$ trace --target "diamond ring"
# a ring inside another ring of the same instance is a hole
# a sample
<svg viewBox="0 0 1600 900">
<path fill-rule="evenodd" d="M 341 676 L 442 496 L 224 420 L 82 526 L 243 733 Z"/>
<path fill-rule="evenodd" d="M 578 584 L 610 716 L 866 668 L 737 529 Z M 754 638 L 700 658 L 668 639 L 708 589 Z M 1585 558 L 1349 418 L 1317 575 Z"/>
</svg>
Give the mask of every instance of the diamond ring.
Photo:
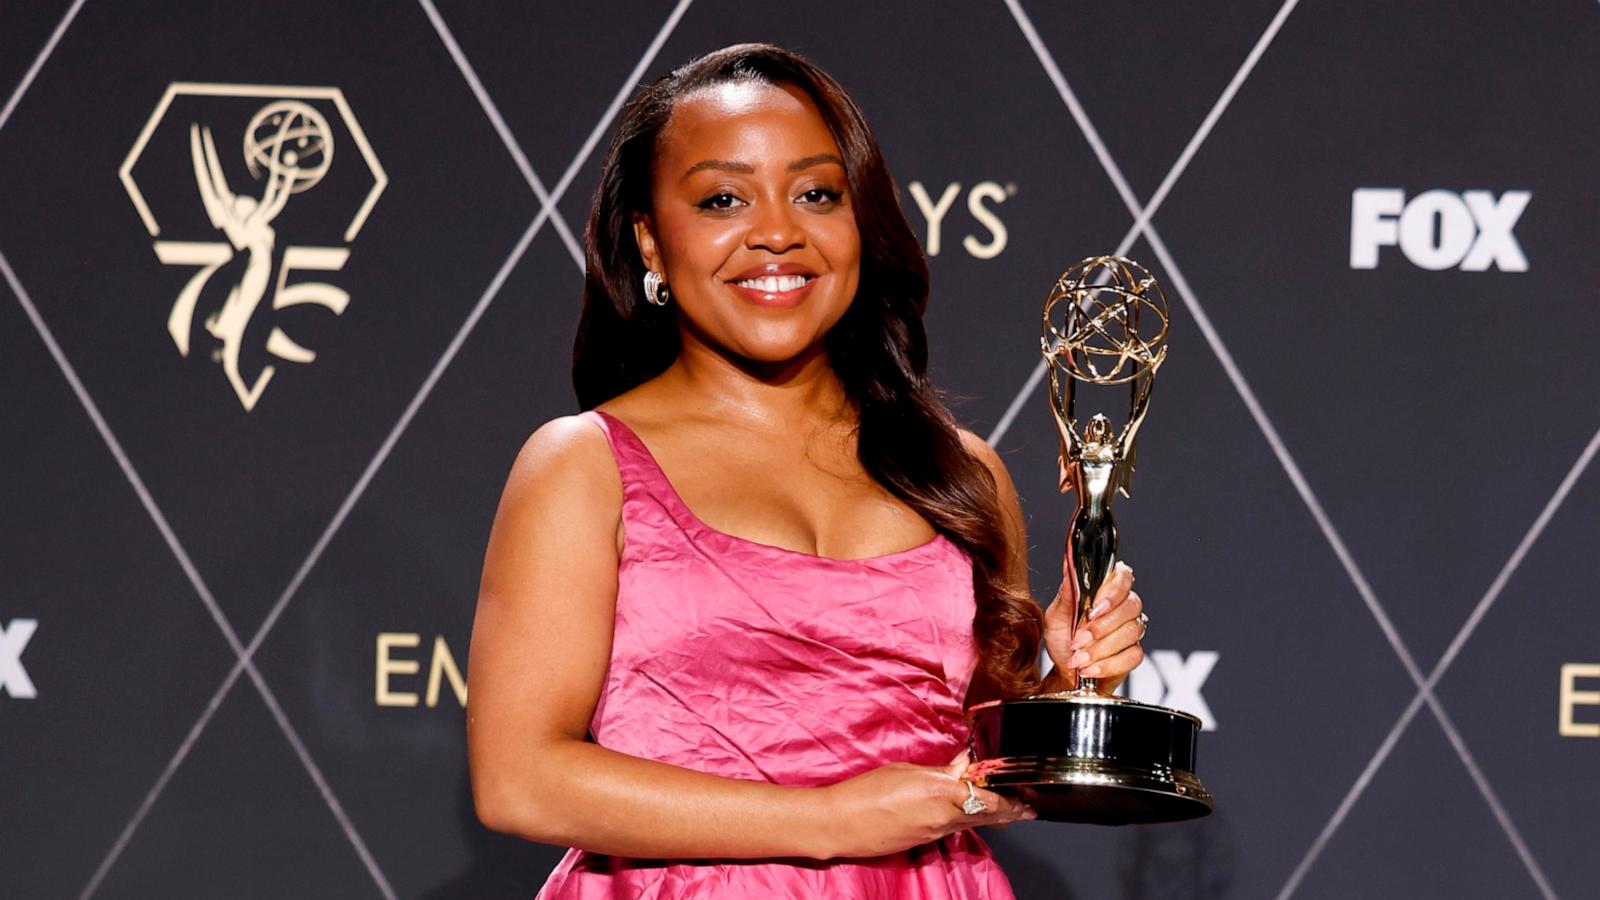
<svg viewBox="0 0 1600 900">
<path fill-rule="evenodd" d="M 965 815 L 977 815 L 981 813 L 986 812 L 988 808 L 986 804 L 976 796 L 974 784 L 971 781 L 965 782 L 967 788 L 968 794 L 962 805 L 962 810 Z"/>
</svg>

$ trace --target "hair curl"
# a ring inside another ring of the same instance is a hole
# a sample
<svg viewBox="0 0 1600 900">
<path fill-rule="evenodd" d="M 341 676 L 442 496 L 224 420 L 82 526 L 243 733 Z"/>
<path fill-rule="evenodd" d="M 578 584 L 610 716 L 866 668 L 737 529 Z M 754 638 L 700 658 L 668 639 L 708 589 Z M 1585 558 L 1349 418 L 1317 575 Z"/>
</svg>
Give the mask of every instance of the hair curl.
<svg viewBox="0 0 1600 900">
<path fill-rule="evenodd" d="M 644 302 L 639 286 L 646 270 L 633 234 L 633 213 L 651 210 L 651 182 L 657 143 L 678 98 L 711 85 L 747 81 L 793 86 L 809 94 L 841 150 L 862 245 L 860 286 L 849 308 L 824 339 L 831 363 L 858 412 L 858 458 L 867 473 L 965 551 L 972 562 L 976 607 L 973 629 L 980 660 L 968 700 L 1015 696 L 1036 690 L 1042 615 L 1033 597 L 1005 582 L 1006 538 L 994 479 L 987 466 L 964 448 L 954 418 L 927 377 L 927 341 L 922 319 L 929 295 L 926 259 L 900 207 L 897 189 L 861 110 L 833 78 L 802 57 L 767 43 L 733 45 L 696 59 L 640 89 L 624 107 L 605 158 L 585 232 L 586 264 L 585 286 L 571 373 L 580 408 L 589 409 L 662 373 L 678 355 L 680 342 L 675 313 Z"/>
</svg>

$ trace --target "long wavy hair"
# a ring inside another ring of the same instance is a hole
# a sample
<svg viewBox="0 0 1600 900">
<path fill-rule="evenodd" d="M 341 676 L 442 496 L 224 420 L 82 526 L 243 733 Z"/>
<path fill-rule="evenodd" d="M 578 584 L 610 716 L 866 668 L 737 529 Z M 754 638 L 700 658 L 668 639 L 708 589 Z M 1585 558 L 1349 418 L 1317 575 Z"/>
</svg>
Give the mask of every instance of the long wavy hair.
<svg viewBox="0 0 1600 900">
<path fill-rule="evenodd" d="M 897 189 L 861 110 L 833 78 L 802 57 L 770 44 L 739 44 L 702 56 L 641 88 L 625 105 L 605 158 L 585 233 L 587 274 L 573 357 L 573 382 L 581 409 L 590 409 L 662 373 L 681 350 L 675 312 L 645 302 L 641 286 L 645 268 L 633 231 L 633 215 L 651 210 L 651 182 L 658 141 L 679 97 L 722 83 L 753 81 L 799 88 L 811 97 L 842 153 L 862 248 L 859 288 L 849 308 L 824 339 L 831 364 L 858 414 L 858 459 L 868 474 L 966 552 L 972 562 L 976 604 L 974 635 L 980 659 L 968 700 L 1026 694 L 1038 688 L 1036 663 L 1042 628 L 1042 613 L 1032 597 L 1005 581 L 1006 540 L 995 481 L 988 467 L 964 448 L 954 418 L 926 377 L 927 343 L 923 320 L 929 289 L 926 259 L 900 207 Z"/>
</svg>

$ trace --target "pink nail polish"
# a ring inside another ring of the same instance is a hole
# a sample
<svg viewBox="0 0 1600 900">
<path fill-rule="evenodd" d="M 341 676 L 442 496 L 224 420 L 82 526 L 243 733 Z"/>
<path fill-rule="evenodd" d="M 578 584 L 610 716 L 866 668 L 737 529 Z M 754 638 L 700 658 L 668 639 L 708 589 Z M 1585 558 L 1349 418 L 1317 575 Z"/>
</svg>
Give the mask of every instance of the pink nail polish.
<svg viewBox="0 0 1600 900">
<path fill-rule="evenodd" d="M 1106 601 L 1102 600 L 1097 600 L 1091 608 L 1089 615 L 1090 620 L 1097 618 L 1105 612 L 1107 607 Z"/>
<path fill-rule="evenodd" d="M 1090 658 L 1086 651 L 1079 650 L 1070 657 L 1068 664 L 1068 668 L 1076 668 L 1084 666 L 1089 662 Z"/>
<path fill-rule="evenodd" d="M 1074 636 L 1070 644 L 1070 648 L 1076 650 L 1085 647 L 1092 642 L 1093 636 L 1092 632 L 1087 629 L 1084 629 L 1077 632 Z"/>
</svg>

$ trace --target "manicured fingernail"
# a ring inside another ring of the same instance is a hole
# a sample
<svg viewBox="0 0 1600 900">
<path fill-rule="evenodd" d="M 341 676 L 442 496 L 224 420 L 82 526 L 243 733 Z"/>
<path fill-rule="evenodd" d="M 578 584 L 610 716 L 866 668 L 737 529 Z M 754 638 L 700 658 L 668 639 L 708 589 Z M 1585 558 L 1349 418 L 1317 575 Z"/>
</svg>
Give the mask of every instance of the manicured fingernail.
<svg viewBox="0 0 1600 900">
<path fill-rule="evenodd" d="M 1101 672 L 1101 667 L 1097 664 L 1081 669 L 1081 673 L 1083 676 L 1092 677 L 1098 676 Z"/>
<path fill-rule="evenodd" d="M 1070 657 L 1068 664 L 1068 668 L 1076 668 L 1084 666 L 1089 662 L 1090 657 L 1085 650 L 1079 650 Z"/>
<path fill-rule="evenodd" d="M 1072 649 L 1076 650 L 1087 646 L 1093 639 L 1093 633 L 1088 629 L 1080 629 L 1074 636 L 1069 646 Z"/>
<path fill-rule="evenodd" d="M 1093 619 L 1097 618 L 1105 612 L 1108 605 L 1106 601 L 1102 599 L 1096 601 L 1092 606 L 1088 618 Z"/>
<path fill-rule="evenodd" d="M 1125 562 L 1120 560 L 1116 563 L 1116 567 L 1131 580 L 1133 576 L 1131 567 Z"/>
<path fill-rule="evenodd" d="M 1028 820 L 1037 819 L 1037 813 L 1030 808 L 1025 810 L 1021 816 L 1022 819 Z"/>
</svg>

